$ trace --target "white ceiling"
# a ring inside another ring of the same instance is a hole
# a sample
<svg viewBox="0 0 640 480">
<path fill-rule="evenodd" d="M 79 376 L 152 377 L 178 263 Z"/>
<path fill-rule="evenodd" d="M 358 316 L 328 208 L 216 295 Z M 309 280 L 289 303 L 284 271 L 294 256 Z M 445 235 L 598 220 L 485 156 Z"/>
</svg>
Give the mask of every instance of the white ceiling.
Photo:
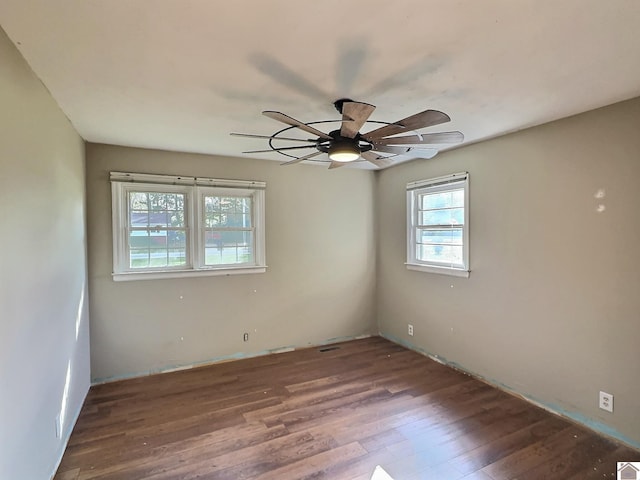
<svg viewBox="0 0 640 480">
<path fill-rule="evenodd" d="M 393 122 L 431 107 L 448 113 L 453 121 L 424 131 L 461 130 L 468 144 L 640 95 L 640 0 L 323 0 L 235 0 L 1 0 L 0 23 L 84 139 L 93 142 L 242 157 L 242 150 L 267 148 L 267 141 L 232 137 L 230 131 L 270 135 L 286 126 L 261 115 L 262 110 L 277 110 L 305 122 L 340 118 L 331 103 L 342 96 L 377 105 L 371 120 Z M 260 156 L 271 160 L 287 160 L 275 152 Z"/>
</svg>

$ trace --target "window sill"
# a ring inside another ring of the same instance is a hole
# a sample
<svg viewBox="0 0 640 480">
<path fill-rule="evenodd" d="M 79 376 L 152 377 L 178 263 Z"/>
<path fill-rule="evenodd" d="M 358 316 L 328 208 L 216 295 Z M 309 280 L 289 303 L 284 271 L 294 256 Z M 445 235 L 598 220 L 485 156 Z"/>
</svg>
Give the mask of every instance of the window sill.
<svg viewBox="0 0 640 480">
<path fill-rule="evenodd" d="M 458 269 L 454 268 L 434 266 L 418 264 L 405 263 L 408 270 L 411 270 L 424 272 L 440 274 L 454 276 L 458 277 L 469 278 L 470 272 L 469 270 Z"/>
<path fill-rule="evenodd" d="M 266 273 L 267 266 L 252 266 L 248 267 L 240 267 L 218 268 L 191 270 L 178 270 L 156 271 L 138 272 L 112 273 L 113 280 L 117 282 L 124 281 L 147 280 L 194 277 L 207 276 L 226 276 L 244 274 Z"/>
</svg>

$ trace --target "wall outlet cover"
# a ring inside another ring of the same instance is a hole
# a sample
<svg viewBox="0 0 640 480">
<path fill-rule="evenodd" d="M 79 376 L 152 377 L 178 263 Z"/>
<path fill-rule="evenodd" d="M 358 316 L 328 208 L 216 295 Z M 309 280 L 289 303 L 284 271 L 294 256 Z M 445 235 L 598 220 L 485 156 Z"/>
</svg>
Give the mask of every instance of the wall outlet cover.
<svg viewBox="0 0 640 480">
<path fill-rule="evenodd" d="M 606 411 L 613 412 L 613 403 L 614 399 L 613 395 L 602 391 L 600 391 L 599 394 L 599 408 L 600 408 Z"/>
</svg>

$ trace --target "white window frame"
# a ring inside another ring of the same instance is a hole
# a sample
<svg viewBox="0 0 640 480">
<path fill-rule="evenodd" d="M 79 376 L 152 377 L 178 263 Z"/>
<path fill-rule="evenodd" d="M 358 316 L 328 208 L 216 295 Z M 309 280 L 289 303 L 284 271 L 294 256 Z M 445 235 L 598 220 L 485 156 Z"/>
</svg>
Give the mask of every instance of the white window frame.
<svg viewBox="0 0 640 480">
<path fill-rule="evenodd" d="M 469 277 L 470 272 L 469 267 L 469 176 L 467 172 L 463 172 L 441 177 L 407 183 L 407 256 L 406 267 L 410 270 L 450 275 L 461 277 Z M 419 227 L 418 220 L 418 200 L 421 194 L 440 192 L 456 189 L 464 188 L 464 224 L 462 228 L 463 259 L 461 264 L 446 264 L 421 260 L 417 258 L 417 231 Z"/>
<path fill-rule="evenodd" d="M 265 183 L 256 181 L 229 180 L 195 177 L 185 177 L 117 172 L 111 172 L 112 198 L 113 270 L 112 274 L 114 281 L 189 277 L 194 276 L 264 273 L 266 269 L 265 226 Z M 148 191 L 164 193 L 181 193 L 185 195 L 186 255 L 186 266 L 162 267 L 134 268 L 129 266 L 128 236 L 129 194 L 133 191 Z M 213 195 L 251 196 L 252 203 L 253 262 L 240 264 L 216 265 L 205 265 L 205 244 L 204 197 Z"/>
</svg>

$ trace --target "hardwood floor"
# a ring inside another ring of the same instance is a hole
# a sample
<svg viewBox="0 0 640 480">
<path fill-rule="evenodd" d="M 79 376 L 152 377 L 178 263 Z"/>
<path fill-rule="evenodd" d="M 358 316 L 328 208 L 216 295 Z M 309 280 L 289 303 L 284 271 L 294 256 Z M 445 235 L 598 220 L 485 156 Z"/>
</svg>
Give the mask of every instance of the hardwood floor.
<svg viewBox="0 0 640 480">
<path fill-rule="evenodd" d="M 96 386 L 92 387 L 54 480 L 124 479 L 344 479 L 369 480 L 376 465 L 380 465 L 396 480 L 436 479 L 440 480 L 559 479 L 615 479 L 616 461 L 640 461 L 640 453 L 615 443 L 472 378 L 379 337 L 355 341 Z"/>
</svg>

